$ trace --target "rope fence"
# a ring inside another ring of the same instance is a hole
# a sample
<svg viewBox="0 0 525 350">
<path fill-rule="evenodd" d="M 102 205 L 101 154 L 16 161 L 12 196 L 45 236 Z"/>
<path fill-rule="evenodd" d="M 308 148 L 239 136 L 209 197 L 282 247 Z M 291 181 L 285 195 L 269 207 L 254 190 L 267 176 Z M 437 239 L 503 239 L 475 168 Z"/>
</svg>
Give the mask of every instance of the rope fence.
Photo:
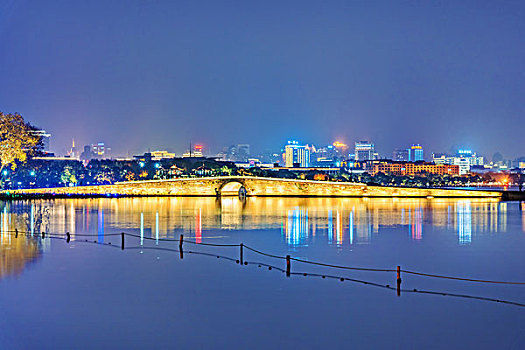
<svg viewBox="0 0 525 350">
<path fill-rule="evenodd" d="M 257 254 L 271 258 L 278 259 L 286 261 L 286 270 L 284 270 L 289 277 L 292 274 L 291 269 L 291 261 L 307 264 L 337 269 L 373 272 L 397 272 L 398 291 L 402 291 L 400 287 L 401 283 L 401 273 L 424 277 L 445 279 L 469 282 L 493 284 L 514 285 L 525 285 L 525 282 L 517 281 L 500 281 L 479 279 L 433 274 L 401 269 L 398 265 L 397 269 L 356 267 L 338 265 L 295 258 L 288 255 L 284 256 L 267 253 L 243 244 L 225 244 L 201 242 L 196 242 L 184 239 L 182 233 L 179 239 L 173 238 L 156 238 L 125 232 L 119 233 L 111 233 L 103 234 L 104 237 L 121 236 L 121 250 L 125 249 L 125 236 L 154 241 L 173 242 L 179 243 L 179 252 L 183 257 L 183 244 L 186 243 L 196 245 L 219 247 L 236 247 L 240 248 L 238 263 L 244 264 L 243 254 L 245 249 Z M 50 237 L 48 238 L 64 239 L 69 243 L 71 239 L 71 233 L 62 234 L 56 233 L 48 234 L 44 232 L 40 233 L 33 233 L 26 231 L 20 231 L 16 230 L 8 230 L 2 232 L 18 237 L 19 233 L 28 236 L 39 236 L 42 238 Z M 99 234 L 75 234 L 75 237 L 99 237 Z"/>
<path fill-rule="evenodd" d="M 91 241 L 87 239 L 71 241 L 71 233 L 61 234 L 57 233 L 49 234 L 44 232 L 38 233 L 31 233 L 27 231 L 8 230 L 1 233 L 14 235 L 16 239 L 20 235 L 28 237 L 45 239 L 46 238 L 64 240 L 68 242 L 90 243 L 124 250 L 124 236 L 149 240 L 175 242 L 179 242 L 179 249 L 162 247 L 134 246 L 127 247 L 128 250 L 153 250 L 179 253 L 182 260 L 184 254 L 190 254 L 214 257 L 234 262 L 243 265 L 255 265 L 286 274 L 287 277 L 294 276 L 313 277 L 346 281 L 377 287 L 389 290 L 396 291 L 398 296 L 402 293 L 414 293 L 441 296 L 447 296 L 466 299 L 473 299 L 499 303 L 521 307 L 525 307 L 523 303 L 487 297 L 445 292 L 413 289 L 402 289 L 400 272 L 427 277 L 444 278 L 454 280 L 488 283 L 524 285 L 524 282 L 515 282 L 493 281 L 446 276 L 422 273 L 399 269 L 384 269 L 342 266 L 311 261 L 290 257 L 290 255 L 284 256 L 275 255 L 263 252 L 243 244 L 214 244 L 184 240 L 183 235 L 178 239 L 145 237 L 127 232 L 104 234 L 103 237 L 121 236 L 121 247 L 110 242 L 103 242 Z M 397 288 L 386 284 L 333 275 L 307 272 L 291 272 L 291 261 L 308 264 L 338 269 L 378 272 L 397 272 Z M 183 243 L 190 243 L 196 245 L 223 247 L 240 247 L 240 259 L 232 258 L 228 256 L 218 255 L 210 253 L 187 250 L 183 250 Z M 244 248 L 259 255 L 286 261 L 286 269 L 266 263 L 250 261 L 243 261 L 243 252 Z M 75 234 L 75 237 L 99 237 L 99 234 Z"/>
</svg>

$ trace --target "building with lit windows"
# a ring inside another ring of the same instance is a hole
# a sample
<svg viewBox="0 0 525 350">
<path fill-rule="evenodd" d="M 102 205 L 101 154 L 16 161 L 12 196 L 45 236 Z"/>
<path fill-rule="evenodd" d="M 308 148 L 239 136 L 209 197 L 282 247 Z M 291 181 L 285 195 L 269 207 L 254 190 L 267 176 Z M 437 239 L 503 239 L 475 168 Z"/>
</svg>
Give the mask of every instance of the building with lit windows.
<svg viewBox="0 0 525 350">
<path fill-rule="evenodd" d="M 458 165 L 460 169 L 460 175 L 468 174 L 472 166 L 484 166 L 484 158 L 478 155 L 470 150 L 462 149 L 464 150 L 459 150 L 455 156 L 451 156 L 444 154 L 438 154 L 434 153 L 432 157 L 433 162 L 437 164 L 449 164 Z"/>
<path fill-rule="evenodd" d="M 91 145 L 91 149 L 93 154 L 95 158 L 101 158 L 99 159 L 109 158 L 109 153 L 110 155 L 111 148 L 105 146 L 104 142 L 99 142 L 99 143 Z"/>
<path fill-rule="evenodd" d="M 410 161 L 410 150 L 408 149 L 395 149 L 393 153 L 393 160 L 395 161 L 399 161 L 406 162 Z"/>
<path fill-rule="evenodd" d="M 171 159 L 175 157 L 175 154 L 167 151 L 162 150 L 159 150 L 151 152 L 151 160 L 155 161 L 165 159 Z"/>
<path fill-rule="evenodd" d="M 298 167 L 310 167 L 310 150 L 308 146 L 303 145 L 299 145 L 297 141 L 289 141 L 285 148 L 285 165 L 287 168 Z"/>
<path fill-rule="evenodd" d="M 423 173 L 443 175 L 460 175 L 460 168 L 458 165 L 438 164 L 423 162 L 399 162 L 384 160 L 386 161 L 374 161 L 366 162 L 366 170 L 369 174 L 374 175 L 380 173 L 400 176 L 421 174 Z"/>
<path fill-rule="evenodd" d="M 375 148 L 374 144 L 367 141 L 361 141 L 355 143 L 355 161 L 364 161 L 371 160 L 375 159 Z"/>
<path fill-rule="evenodd" d="M 202 157 L 203 157 L 203 146 L 201 145 L 196 145 L 193 147 L 190 146 L 190 149 L 182 155 L 183 158 Z"/>
<path fill-rule="evenodd" d="M 413 144 L 410 149 L 409 157 L 409 161 L 415 162 L 424 160 L 424 155 L 422 146 L 419 144 Z"/>
</svg>

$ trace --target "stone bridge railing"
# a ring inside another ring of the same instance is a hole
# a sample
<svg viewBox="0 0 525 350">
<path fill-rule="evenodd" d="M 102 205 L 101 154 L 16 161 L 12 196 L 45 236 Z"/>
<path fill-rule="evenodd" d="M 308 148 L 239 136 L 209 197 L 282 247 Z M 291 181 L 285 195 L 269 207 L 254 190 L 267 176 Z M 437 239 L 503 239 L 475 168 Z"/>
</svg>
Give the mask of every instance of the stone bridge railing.
<svg viewBox="0 0 525 350">
<path fill-rule="evenodd" d="M 363 184 L 340 182 L 302 180 L 240 176 L 185 178 L 176 179 L 122 182 L 111 185 L 84 186 L 49 188 L 27 189 L 8 191 L 12 194 L 28 195 L 91 196 L 111 195 L 122 196 L 217 196 L 228 183 L 236 184 L 237 188 L 244 187 L 248 196 L 297 196 L 314 197 L 318 196 L 349 197 L 485 197 L 500 198 L 503 193 L 495 191 L 462 190 L 450 189 L 418 188 L 371 186 Z"/>
</svg>

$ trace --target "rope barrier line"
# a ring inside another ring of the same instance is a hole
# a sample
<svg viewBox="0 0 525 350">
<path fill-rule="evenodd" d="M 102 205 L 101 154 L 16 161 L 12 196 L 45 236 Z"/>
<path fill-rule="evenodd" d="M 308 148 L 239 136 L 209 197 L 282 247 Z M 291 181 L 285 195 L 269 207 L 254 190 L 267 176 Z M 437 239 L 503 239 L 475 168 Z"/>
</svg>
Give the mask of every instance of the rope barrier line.
<svg viewBox="0 0 525 350">
<path fill-rule="evenodd" d="M 296 258 L 291 257 L 290 260 L 293 260 L 298 262 L 316 265 L 335 268 L 353 270 L 364 271 L 385 272 L 396 272 L 396 270 L 392 269 L 386 269 L 370 268 L 354 267 L 350 267 L 337 265 L 322 263 L 311 261 L 304 260 Z"/>
<path fill-rule="evenodd" d="M 263 255 L 269 257 L 280 259 L 285 259 L 287 258 L 283 256 L 279 256 L 267 253 L 262 252 L 248 246 L 244 245 L 244 249 L 245 248 L 254 252 L 258 254 Z"/>
<path fill-rule="evenodd" d="M 111 236 L 118 236 L 122 235 L 154 241 L 160 241 L 184 243 L 199 245 L 221 247 L 243 247 L 257 254 L 276 259 L 286 260 L 287 256 L 281 256 L 263 252 L 249 246 L 242 244 L 223 244 L 200 242 L 194 242 L 180 239 L 160 238 L 147 237 L 125 232 L 119 233 L 108 233 L 103 235 L 104 237 Z M 426 277 L 446 279 L 471 282 L 497 284 L 516 285 L 525 285 L 525 282 L 507 281 L 500 281 L 466 278 L 442 275 L 432 274 L 400 269 L 399 271 L 404 273 Z M 314 265 L 347 270 L 377 272 L 395 272 L 398 270 L 392 269 L 368 268 L 362 267 L 354 267 L 331 264 L 305 260 L 288 256 L 289 259 L 297 262 Z M 55 234 L 40 233 L 36 232 L 32 234 L 28 231 L 7 230 L 3 233 L 12 234 L 24 234 L 28 237 L 33 236 L 38 237 L 42 234 L 50 238 L 64 238 L 69 237 L 69 233 L 65 234 Z M 74 234 L 74 236 L 85 237 L 99 237 L 99 234 Z M 80 240 L 74 240 L 74 242 Z"/>
<path fill-rule="evenodd" d="M 448 276 L 431 274 L 417 272 L 406 270 L 400 270 L 403 272 L 409 274 L 422 276 L 429 277 L 447 279 L 474 282 L 486 283 L 497 284 L 508 284 L 521 285 L 525 285 L 525 282 L 500 281 L 483 280 L 457 277 Z"/>
<path fill-rule="evenodd" d="M 424 294 L 440 296 L 448 296 L 452 297 L 470 299 L 493 302 L 516 306 L 525 307 L 525 304 L 513 301 L 498 299 L 487 297 L 453 293 L 413 289 L 401 289 L 402 292 L 417 294 Z M 332 279 L 343 281 L 348 281 L 365 285 L 368 285 L 394 291 L 397 289 L 392 286 L 363 280 L 359 280 L 346 277 L 314 273 L 293 272 L 289 274 L 292 276 L 317 277 Z M 286 274 L 285 270 L 275 266 L 259 262 L 249 262 L 249 265 L 256 265 L 268 267 L 270 271 L 273 269 Z"/>
<path fill-rule="evenodd" d="M 350 278 L 325 274 L 301 272 L 289 272 L 279 267 L 259 262 L 251 262 L 246 261 L 245 264 L 250 265 L 266 266 L 270 270 L 274 269 L 289 276 L 319 277 L 323 278 L 336 279 L 341 281 L 350 281 L 356 283 L 378 287 L 390 290 L 397 290 L 388 284 L 385 285 L 374 282 L 361 280 Z M 447 296 L 493 302 L 521 307 L 525 307 L 525 304 L 517 302 L 487 297 L 444 292 L 413 289 L 400 289 L 398 284 L 398 292 L 426 294 L 440 296 Z M 173 252 L 181 252 L 172 248 L 140 246 L 134 246 L 126 248 L 133 250 L 155 250 Z M 184 251 L 188 254 L 193 254 L 219 258 L 239 263 L 239 260 L 229 257 L 209 253 L 193 251 Z M 112 245 L 111 242 L 104 242 L 90 241 L 86 239 L 84 240 L 75 240 L 67 242 L 87 243 L 111 247 L 119 249 L 118 245 Z M 341 268 L 348 268 L 343 266 L 316 263 L 294 258 L 289 258 L 295 261 L 316 264 L 323 266 Z M 67 235 L 53 234 L 45 234 L 45 238 L 57 239 L 65 240 Z M 275 258 L 283 259 L 283 257 L 265 253 L 243 245 L 246 248 L 260 254 Z M 445 276 L 424 274 L 411 271 L 407 271 L 401 270 L 407 273 L 417 274 L 430 277 L 447 277 Z M 456 279 L 480 282 L 498 283 L 494 281 L 489 281 L 455 278 L 451 279 Z M 387 271 L 383 269 L 349 268 L 350 269 L 360 269 L 376 271 Z M 44 238 L 40 233 L 36 233 L 32 238 Z M 131 234 L 127 234 L 134 237 L 141 237 Z M 25 236 L 31 237 L 30 233 Z M 94 237 L 99 235 L 90 235 Z M 515 281 L 510 283 L 516 284 Z"/>
<path fill-rule="evenodd" d="M 473 296 L 469 295 L 452 293 L 421 290 L 413 289 L 412 290 L 408 289 L 403 289 L 400 291 L 407 293 L 411 293 L 428 294 L 433 295 L 448 296 L 462 298 L 479 300 L 500 303 L 517 306 L 521 307 L 525 307 L 525 304 L 517 302 L 500 299 L 491 298 L 487 297 L 479 296 Z"/>
</svg>

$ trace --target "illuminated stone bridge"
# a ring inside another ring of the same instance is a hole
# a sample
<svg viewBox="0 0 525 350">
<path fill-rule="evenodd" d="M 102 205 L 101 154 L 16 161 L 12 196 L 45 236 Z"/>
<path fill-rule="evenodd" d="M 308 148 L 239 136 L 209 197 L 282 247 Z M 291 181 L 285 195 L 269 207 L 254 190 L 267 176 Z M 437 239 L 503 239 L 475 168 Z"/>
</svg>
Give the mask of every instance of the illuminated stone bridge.
<svg viewBox="0 0 525 350">
<path fill-rule="evenodd" d="M 183 178 L 178 179 L 123 182 L 107 185 L 27 189 L 9 191 L 10 194 L 70 196 L 100 196 L 105 195 L 130 196 L 226 196 L 244 193 L 248 196 L 293 196 L 316 197 L 326 196 L 337 197 L 485 197 L 501 198 L 502 192 L 488 191 L 448 189 L 420 188 L 370 186 L 363 184 L 340 182 L 287 179 L 242 176 Z"/>
</svg>

